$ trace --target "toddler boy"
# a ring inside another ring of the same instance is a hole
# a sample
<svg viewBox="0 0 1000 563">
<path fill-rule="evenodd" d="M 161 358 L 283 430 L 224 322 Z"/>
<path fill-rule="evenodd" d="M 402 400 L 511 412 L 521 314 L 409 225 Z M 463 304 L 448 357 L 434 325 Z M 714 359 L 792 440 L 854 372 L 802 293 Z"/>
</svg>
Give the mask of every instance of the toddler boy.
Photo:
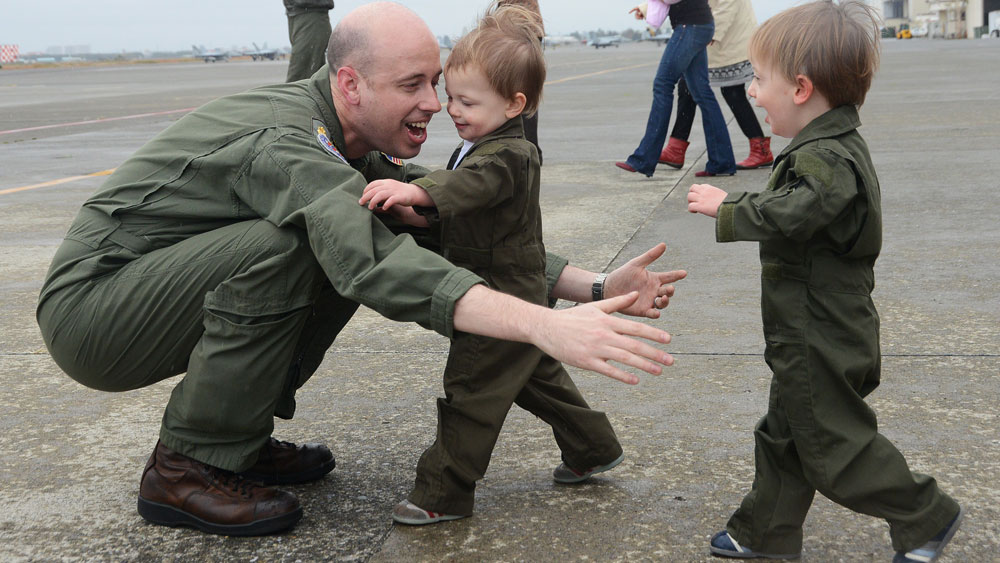
<svg viewBox="0 0 1000 563">
<path fill-rule="evenodd" d="M 688 195 L 689 211 L 715 217 L 717 241 L 759 240 L 762 269 L 762 309 L 766 361 L 773 372 L 768 410 L 755 429 L 755 481 L 725 529 L 712 537 L 709 548 L 714 555 L 739 558 L 799 558 L 804 520 L 816 491 L 849 509 L 888 520 L 896 562 L 934 561 L 959 527 L 962 513 L 957 502 L 940 490 L 932 477 L 911 472 L 901 453 L 877 429 L 875 414 L 863 400 L 880 382 L 879 318 L 870 295 L 874 285 L 873 267 L 881 246 L 881 207 L 879 186 L 867 146 L 856 129 L 860 126 L 858 108 L 863 102 L 878 64 L 878 21 L 868 6 L 854 1 L 837 4 L 824 0 L 789 9 L 767 20 L 755 33 L 748 48 L 755 75 L 748 92 L 765 111 L 773 133 L 793 139 L 775 160 L 767 189 L 760 193 L 726 192 L 709 185 L 693 184 Z"/>
<path fill-rule="evenodd" d="M 539 160 L 536 148 L 524 138 L 522 117 L 537 110 L 545 77 L 545 65 L 538 39 L 542 32 L 537 16 L 519 6 L 492 7 L 474 30 L 457 42 L 444 67 L 449 112 L 463 142 L 450 161 L 447 170 L 436 171 L 410 184 L 381 179 L 367 185 L 360 203 L 389 212 L 413 226 L 428 226 L 439 238 L 442 254 L 455 264 L 470 269 L 498 290 L 541 305 L 548 301 L 539 201 Z M 457 332 L 452 341 L 444 375 L 445 399 L 438 399 L 439 420 L 436 441 L 420 458 L 414 490 L 393 510 L 394 521 L 415 526 L 456 519 L 472 514 L 475 483 L 484 475 L 500 430 L 513 402 L 551 425 L 564 462 L 552 474 L 557 483 L 576 483 L 615 466 L 625 457 L 606 415 L 590 409 L 561 364 L 533 346 Z"/>
</svg>

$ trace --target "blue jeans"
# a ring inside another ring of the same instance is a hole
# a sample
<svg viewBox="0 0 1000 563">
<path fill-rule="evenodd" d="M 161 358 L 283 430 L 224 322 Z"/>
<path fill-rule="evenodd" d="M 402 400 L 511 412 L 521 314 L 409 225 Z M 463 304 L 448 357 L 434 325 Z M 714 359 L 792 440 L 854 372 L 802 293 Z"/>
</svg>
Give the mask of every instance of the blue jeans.
<svg viewBox="0 0 1000 563">
<path fill-rule="evenodd" d="M 714 24 L 701 25 L 683 25 L 676 27 L 664 50 L 653 84 L 653 100 L 644 137 L 635 151 L 627 160 L 628 164 L 647 176 L 652 176 L 666 139 L 673 102 L 674 85 L 683 76 L 696 103 L 701 110 L 709 157 L 705 171 L 716 174 L 731 174 L 737 170 L 727 127 L 718 103 L 708 81 L 707 46 L 714 34 Z"/>
</svg>

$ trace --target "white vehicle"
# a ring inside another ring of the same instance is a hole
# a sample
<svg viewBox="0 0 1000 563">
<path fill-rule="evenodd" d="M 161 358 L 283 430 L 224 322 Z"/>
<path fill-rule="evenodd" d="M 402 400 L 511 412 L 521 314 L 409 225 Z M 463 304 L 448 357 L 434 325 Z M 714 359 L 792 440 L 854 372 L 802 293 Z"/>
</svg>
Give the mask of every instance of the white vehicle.
<svg viewBox="0 0 1000 563">
<path fill-rule="evenodd" d="M 996 10 L 988 13 L 988 22 L 989 36 L 993 38 L 1000 38 L 1000 10 Z"/>
</svg>

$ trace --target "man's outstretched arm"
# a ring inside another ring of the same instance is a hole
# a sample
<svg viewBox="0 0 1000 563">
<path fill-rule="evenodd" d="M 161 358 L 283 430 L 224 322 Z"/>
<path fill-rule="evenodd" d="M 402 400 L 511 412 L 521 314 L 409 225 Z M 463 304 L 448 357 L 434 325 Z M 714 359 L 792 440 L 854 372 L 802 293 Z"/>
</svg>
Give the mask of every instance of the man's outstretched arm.
<svg viewBox="0 0 1000 563">
<path fill-rule="evenodd" d="M 663 242 L 609 273 L 604 285 L 604 298 L 610 298 L 638 291 L 639 297 L 632 304 L 618 311 L 624 314 L 652 318 L 659 318 L 661 309 L 666 307 L 675 290 L 671 284 L 686 277 L 686 272 L 682 270 L 663 272 L 656 272 L 646 269 L 656 260 L 662 256 L 666 248 Z M 552 296 L 562 299 L 582 303 L 592 302 L 592 287 L 596 274 L 592 272 L 568 265 L 563 270 L 552 290 Z"/>
<path fill-rule="evenodd" d="M 529 303 L 476 284 L 456 302 L 453 323 L 456 330 L 502 339 L 529 343 L 533 344 L 554 358 L 570 365 L 597 372 L 629 384 L 638 384 L 638 377 L 609 363 L 613 361 L 634 367 L 655 375 L 661 374 L 661 365 L 670 366 L 673 362 L 672 356 L 639 339 L 665 344 L 670 341 L 670 335 L 665 331 L 637 322 L 613 316 L 609 314 L 633 307 L 640 294 L 636 292 L 577 307 L 557 311 Z"/>
</svg>

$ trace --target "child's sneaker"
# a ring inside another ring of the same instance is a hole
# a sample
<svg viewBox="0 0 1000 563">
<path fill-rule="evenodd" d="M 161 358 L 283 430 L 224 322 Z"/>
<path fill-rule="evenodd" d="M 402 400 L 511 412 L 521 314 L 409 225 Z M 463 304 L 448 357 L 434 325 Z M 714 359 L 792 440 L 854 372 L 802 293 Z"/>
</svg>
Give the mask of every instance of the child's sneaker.
<svg viewBox="0 0 1000 563">
<path fill-rule="evenodd" d="M 463 518 L 466 516 L 460 515 L 451 515 L 425 510 L 413 504 L 406 500 L 397 504 L 393 511 L 393 520 L 398 523 L 410 525 L 423 525 Z"/>
<path fill-rule="evenodd" d="M 741 545 L 725 530 L 716 533 L 711 539 L 710 544 L 710 550 L 713 555 L 734 558 L 757 558 L 788 559 L 799 558 L 802 554 L 767 554 L 755 552 Z"/>
<path fill-rule="evenodd" d="M 577 483 L 589 479 L 592 475 L 609 470 L 615 467 L 624 460 L 624 453 L 615 460 L 605 465 L 595 467 L 582 471 L 578 471 L 569 467 L 565 463 L 561 463 L 553 472 L 553 478 L 555 482 L 565 484 Z"/>
<path fill-rule="evenodd" d="M 892 563 L 929 563 L 937 560 L 944 548 L 954 535 L 960 525 L 963 515 L 963 511 L 961 507 L 958 513 L 949 524 L 945 526 L 941 531 L 930 540 L 922 546 L 913 550 L 906 552 L 896 552 Z"/>
</svg>

